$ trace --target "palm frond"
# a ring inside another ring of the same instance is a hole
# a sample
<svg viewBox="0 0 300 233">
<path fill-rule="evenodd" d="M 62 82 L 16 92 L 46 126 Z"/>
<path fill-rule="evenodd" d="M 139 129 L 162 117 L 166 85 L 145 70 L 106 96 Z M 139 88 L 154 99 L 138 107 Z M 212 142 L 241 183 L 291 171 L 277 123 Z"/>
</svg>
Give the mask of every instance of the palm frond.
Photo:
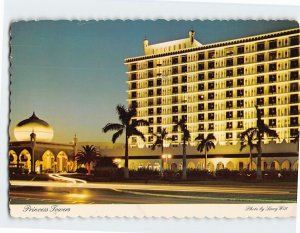
<svg viewBox="0 0 300 233">
<path fill-rule="evenodd" d="M 120 130 L 113 134 L 112 138 L 112 142 L 115 143 L 118 138 L 123 134 L 123 129 L 120 129 Z"/>
<path fill-rule="evenodd" d="M 116 123 L 107 123 L 109 124 L 105 124 L 107 125 L 102 128 L 104 129 L 102 129 L 104 133 L 105 133 L 109 131 L 117 131 L 124 128 L 124 125 Z"/>
</svg>

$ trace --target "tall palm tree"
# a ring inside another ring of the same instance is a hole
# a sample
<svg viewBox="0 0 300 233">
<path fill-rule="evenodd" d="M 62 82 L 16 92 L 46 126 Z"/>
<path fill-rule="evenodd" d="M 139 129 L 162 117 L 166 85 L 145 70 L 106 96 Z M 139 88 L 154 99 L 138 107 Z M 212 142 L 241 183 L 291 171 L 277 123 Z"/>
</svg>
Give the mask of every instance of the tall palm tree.
<svg viewBox="0 0 300 233">
<path fill-rule="evenodd" d="M 86 165 L 86 166 L 88 170 L 88 175 L 92 174 L 91 173 L 91 171 L 92 163 L 96 161 L 99 157 L 100 153 L 96 148 L 94 145 L 84 145 L 86 146 L 82 146 L 82 150 L 78 151 L 78 152 L 75 156 L 75 160 L 76 160 L 78 164 L 82 164 Z"/>
<path fill-rule="evenodd" d="M 186 171 L 187 173 L 186 164 L 186 147 L 188 142 L 190 138 L 190 133 L 188 129 L 187 130 L 186 120 L 183 118 L 181 118 L 179 122 L 176 124 L 180 129 L 183 134 L 183 161 L 182 176 L 182 180 L 183 178 L 185 180 L 187 177 Z"/>
<path fill-rule="evenodd" d="M 129 178 L 128 161 L 128 151 L 129 147 L 128 145 L 128 141 L 131 136 L 136 136 L 141 137 L 145 142 L 145 138 L 142 132 L 141 132 L 136 128 L 139 126 L 149 126 L 149 125 L 148 121 L 140 119 L 133 119 L 137 114 L 137 107 L 136 105 L 132 105 L 127 108 L 123 105 L 119 105 L 116 107 L 120 123 L 111 123 L 105 124 L 107 125 L 103 127 L 103 132 L 105 133 L 109 131 L 118 131 L 113 134 L 112 138 L 112 142 L 115 143 L 118 138 L 125 132 L 125 161 L 124 174 L 124 178 Z"/>
<path fill-rule="evenodd" d="M 241 151 L 248 146 L 249 146 L 249 159 L 250 161 L 249 166 L 249 170 L 252 170 L 252 152 L 254 148 L 257 148 L 256 140 L 257 142 L 257 140 L 255 136 L 255 133 L 252 129 L 251 131 L 247 130 L 243 132 L 242 132 L 240 136 L 240 145 L 241 143 L 240 151 Z"/>
<path fill-rule="evenodd" d="M 158 146 L 162 147 L 161 148 L 161 170 L 162 172 L 164 168 L 164 158 L 162 156 L 163 156 L 164 148 L 164 144 L 163 146 L 164 141 L 170 139 L 168 138 L 167 137 L 168 133 L 166 129 L 167 128 L 163 128 L 162 132 L 159 134 L 154 134 L 155 137 L 156 135 L 156 139 L 155 141 L 151 147 L 152 150 L 156 150 L 154 149 Z"/>
<path fill-rule="evenodd" d="M 205 156 L 205 163 L 204 161 L 205 166 L 205 170 L 207 170 L 207 155 L 211 148 L 215 149 L 215 145 L 214 143 L 216 140 L 215 136 L 211 133 L 209 134 L 208 134 L 206 138 L 202 138 L 200 135 L 195 138 L 195 140 L 200 140 L 200 144 L 199 142 L 197 149 L 200 153 L 202 153 L 204 149 Z"/>
<path fill-rule="evenodd" d="M 264 124 L 261 114 L 257 106 L 255 106 L 256 108 L 257 122 L 256 127 L 253 127 L 248 129 L 243 133 L 247 134 L 251 134 L 255 135 L 257 142 L 257 150 L 258 154 L 257 159 L 257 180 L 261 180 L 262 178 L 261 164 L 262 148 L 262 141 L 264 137 L 265 134 L 270 137 L 275 138 L 279 137 L 275 130 L 270 129 L 268 125 Z"/>
</svg>

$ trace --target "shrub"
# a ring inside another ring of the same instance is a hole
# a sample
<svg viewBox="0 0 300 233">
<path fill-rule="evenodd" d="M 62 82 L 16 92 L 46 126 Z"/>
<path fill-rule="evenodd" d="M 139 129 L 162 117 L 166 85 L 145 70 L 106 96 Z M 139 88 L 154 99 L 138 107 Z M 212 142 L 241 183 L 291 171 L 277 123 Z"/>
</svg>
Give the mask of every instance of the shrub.
<svg viewBox="0 0 300 233">
<path fill-rule="evenodd" d="M 89 171 L 85 168 L 79 167 L 81 168 L 77 168 L 76 173 L 85 174 L 89 173 L 87 172 Z"/>
<path fill-rule="evenodd" d="M 187 176 L 193 178 L 203 179 L 212 178 L 213 176 L 213 174 L 207 170 L 193 169 L 188 169 L 187 172 Z"/>
<path fill-rule="evenodd" d="M 143 169 L 134 170 L 130 170 L 129 173 L 130 177 L 136 179 L 155 179 L 159 177 L 160 177 L 160 171 L 156 170 L 146 169 L 148 168 L 141 168 Z"/>
<path fill-rule="evenodd" d="M 100 177 L 113 177 L 111 178 L 117 177 L 118 168 L 114 167 L 96 167 L 94 171 L 93 172 L 95 176 Z"/>
<path fill-rule="evenodd" d="M 118 166 L 114 163 L 112 158 L 108 157 L 99 157 L 97 160 L 95 167 L 96 168 L 100 167 L 104 167 L 117 168 Z"/>
<path fill-rule="evenodd" d="M 238 172 L 238 177 L 236 177 L 240 180 L 255 180 L 256 178 L 256 171 L 254 170 L 245 169 L 241 170 L 236 172 Z"/>
</svg>

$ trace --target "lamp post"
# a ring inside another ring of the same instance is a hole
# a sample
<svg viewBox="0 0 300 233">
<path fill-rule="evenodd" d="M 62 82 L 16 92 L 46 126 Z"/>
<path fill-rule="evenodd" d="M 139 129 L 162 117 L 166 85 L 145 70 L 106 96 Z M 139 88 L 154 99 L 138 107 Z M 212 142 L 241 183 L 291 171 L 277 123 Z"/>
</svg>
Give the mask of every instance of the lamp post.
<svg viewBox="0 0 300 233">
<path fill-rule="evenodd" d="M 172 155 L 170 154 L 163 154 L 162 157 L 165 161 L 167 169 L 169 168 L 168 162 L 169 161 L 167 160 L 172 158 Z"/>
</svg>

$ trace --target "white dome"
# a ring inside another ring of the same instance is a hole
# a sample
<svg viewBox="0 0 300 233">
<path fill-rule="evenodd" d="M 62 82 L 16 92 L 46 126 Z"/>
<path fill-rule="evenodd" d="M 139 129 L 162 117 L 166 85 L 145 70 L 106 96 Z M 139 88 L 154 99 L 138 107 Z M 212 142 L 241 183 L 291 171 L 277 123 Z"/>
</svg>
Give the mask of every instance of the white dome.
<svg viewBox="0 0 300 233">
<path fill-rule="evenodd" d="M 30 135 L 33 131 L 36 135 L 36 141 L 43 142 L 49 142 L 52 140 L 54 132 L 53 133 L 53 128 L 46 122 L 40 119 L 33 112 L 33 115 L 27 119 L 24 120 L 17 124 L 17 125 L 14 130 L 14 135 L 17 141 L 30 141 Z"/>
</svg>

